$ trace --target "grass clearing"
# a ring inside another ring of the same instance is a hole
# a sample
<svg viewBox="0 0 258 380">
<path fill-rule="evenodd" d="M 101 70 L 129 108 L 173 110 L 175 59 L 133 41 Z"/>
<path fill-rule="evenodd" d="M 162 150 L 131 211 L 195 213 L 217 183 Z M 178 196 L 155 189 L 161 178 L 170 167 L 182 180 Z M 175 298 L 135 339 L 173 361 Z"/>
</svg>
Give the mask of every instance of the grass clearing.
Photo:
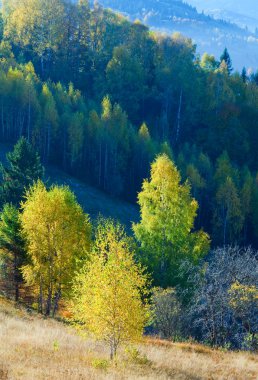
<svg viewBox="0 0 258 380">
<path fill-rule="evenodd" d="M 120 380 L 127 379 L 158 379 L 195 380 L 199 379 L 212 380 L 256 380 L 258 376 L 258 357 L 253 354 L 242 352 L 224 352 L 211 349 L 202 345 L 186 343 L 172 343 L 157 339 L 146 338 L 141 344 L 129 350 L 130 354 L 128 359 L 128 350 L 120 353 L 115 364 L 110 363 L 107 349 L 101 344 L 89 339 L 82 339 L 72 328 L 57 321 L 44 318 L 33 313 L 27 313 L 23 308 L 17 308 L 11 303 L 1 298 L 0 303 L 0 380 L 30 380 L 34 379 L 41 380 L 77 380 L 82 379 L 93 380 L 112 379 Z"/>
</svg>

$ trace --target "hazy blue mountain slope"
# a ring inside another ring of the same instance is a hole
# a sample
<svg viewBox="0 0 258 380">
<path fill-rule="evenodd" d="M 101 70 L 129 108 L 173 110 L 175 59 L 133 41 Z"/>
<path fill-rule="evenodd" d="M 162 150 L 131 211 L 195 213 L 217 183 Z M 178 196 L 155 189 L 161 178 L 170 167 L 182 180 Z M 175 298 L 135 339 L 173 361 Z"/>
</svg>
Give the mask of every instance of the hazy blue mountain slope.
<svg viewBox="0 0 258 380">
<path fill-rule="evenodd" d="M 189 3 L 197 7 L 198 11 L 203 11 L 207 14 L 213 15 L 216 18 L 222 18 L 236 23 L 242 27 L 247 27 L 254 32 L 256 28 L 258 28 L 258 0 L 245 0 L 247 1 L 239 0 L 188 0 L 188 4 Z"/>
<path fill-rule="evenodd" d="M 192 38 L 198 47 L 197 51 L 201 54 L 207 51 L 208 53 L 213 54 L 218 58 L 226 46 L 229 50 L 233 60 L 234 67 L 239 70 L 244 66 L 256 69 L 258 68 L 258 38 L 251 32 L 241 28 L 235 24 L 229 23 L 221 20 L 217 20 L 202 13 L 198 13 L 194 7 L 180 0 L 98 0 L 105 7 L 109 7 L 126 15 L 132 20 L 139 19 L 151 27 L 161 31 L 170 33 L 178 31 Z M 201 7 L 201 0 L 192 0 L 193 5 L 199 2 L 198 6 Z M 237 11 L 238 8 L 232 6 L 232 10 Z M 228 5 L 229 10 L 231 5 Z"/>
<path fill-rule="evenodd" d="M 258 18 L 258 4 L 257 0 L 188 0 L 188 3 L 192 4 L 198 8 L 198 10 L 213 9 L 222 9 L 238 13 L 252 17 L 257 16 Z"/>
</svg>

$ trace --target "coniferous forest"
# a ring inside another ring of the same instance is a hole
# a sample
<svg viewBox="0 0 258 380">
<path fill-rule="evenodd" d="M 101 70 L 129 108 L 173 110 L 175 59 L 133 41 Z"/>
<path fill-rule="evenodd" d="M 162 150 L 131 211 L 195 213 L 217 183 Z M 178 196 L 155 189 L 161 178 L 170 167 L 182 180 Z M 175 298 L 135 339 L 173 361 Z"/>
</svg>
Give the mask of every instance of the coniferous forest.
<svg viewBox="0 0 258 380">
<path fill-rule="evenodd" d="M 46 316 L 54 316 L 69 305 L 76 322 L 109 345 L 112 360 L 121 344 L 139 338 L 146 325 L 149 333 L 172 339 L 189 337 L 213 345 L 240 349 L 257 350 L 257 269 L 258 223 L 258 73 L 248 74 L 245 68 L 239 73 L 235 71 L 227 48 L 223 49 L 219 60 L 208 54 L 198 56 L 192 40 L 177 33 L 170 36 L 152 32 L 138 21 L 131 23 L 124 17 L 102 8 L 97 2 L 91 8 L 87 0 L 3 0 L 0 19 L 0 143 L 16 145 L 1 166 L 0 218 L 1 282 L 5 282 L 5 294 L 31 305 Z M 93 221 L 84 212 L 69 188 L 44 184 L 44 168 L 53 165 L 73 176 L 113 196 L 139 206 L 141 216 L 129 232 L 117 221 L 100 218 Z M 109 308 L 113 301 L 118 309 Z"/>
</svg>

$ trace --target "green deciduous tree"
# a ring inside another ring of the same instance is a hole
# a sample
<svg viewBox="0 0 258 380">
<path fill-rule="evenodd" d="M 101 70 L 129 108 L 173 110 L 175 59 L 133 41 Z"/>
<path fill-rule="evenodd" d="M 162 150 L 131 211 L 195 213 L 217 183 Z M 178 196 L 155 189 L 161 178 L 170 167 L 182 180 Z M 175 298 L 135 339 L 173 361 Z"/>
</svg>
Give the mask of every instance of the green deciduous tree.
<svg viewBox="0 0 258 380">
<path fill-rule="evenodd" d="M 144 94 L 144 74 L 143 67 L 137 58 L 137 57 L 131 55 L 125 46 L 115 48 L 112 60 L 108 63 L 107 70 L 107 76 L 108 88 L 113 100 L 119 103 L 128 113 L 130 117 L 134 120 L 135 115 L 139 108 L 140 101 L 142 102 Z"/>
<path fill-rule="evenodd" d="M 217 226 L 221 232 L 224 245 L 230 241 L 234 241 L 237 237 L 237 236 L 241 231 L 243 224 L 243 220 L 241 212 L 241 205 L 236 186 L 230 177 L 228 177 L 223 184 L 219 186 L 216 196 L 216 200 L 218 207 L 215 213 L 215 217 L 217 220 Z M 229 237 L 227 236 L 229 232 Z"/>
<path fill-rule="evenodd" d="M 43 153 L 43 159 L 47 162 L 49 161 L 51 149 L 51 142 L 53 141 L 53 137 L 56 135 L 56 131 L 58 124 L 58 115 L 55 100 L 51 91 L 51 90 L 47 84 L 44 84 L 42 90 L 41 98 L 42 102 L 43 114 L 43 120 L 41 140 L 42 147 Z"/>
<path fill-rule="evenodd" d="M 197 202 L 190 196 L 190 186 L 186 183 L 181 185 L 181 180 L 179 172 L 173 162 L 165 155 L 160 155 L 151 166 L 151 176 L 150 180 L 145 180 L 143 184 L 142 190 L 139 194 L 138 201 L 141 211 L 141 222 L 132 226 L 136 237 L 140 244 L 141 258 L 153 273 L 156 284 L 164 286 L 172 286 L 177 285 L 180 281 L 177 276 L 178 269 L 181 261 L 187 258 L 197 263 L 200 258 L 207 253 L 209 246 L 209 238 L 203 231 L 193 232 L 194 224 L 198 206 Z"/>
<path fill-rule="evenodd" d="M 230 242 L 238 241 L 238 239 L 243 228 L 244 216 L 241 210 L 241 200 L 239 192 L 239 171 L 232 166 L 228 155 L 225 152 L 218 158 L 216 171 L 214 176 L 216 187 L 214 207 L 214 214 L 213 221 L 214 235 L 217 239 L 217 242 L 222 241 L 224 245 Z"/>
<path fill-rule="evenodd" d="M 209 71 L 213 72 L 217 69 L 219 65 L 214 56 L 206 53 L 204 53 L 201 59 L 200 65 L 204 70 L 209 72 Z"/>
<path fill-rule="evenodd" d="M 62 0 L 58 0 L 54 1 L 50 0 L 11 0 L 4 9 L 5 9 L 5 18 L 7 22 L 6 27 L 6 36 L 14 41 L 22 47 L 29 53 L 32 47 L 40 61 L 41 73 L 44 78 L 49 74 L 51 64 L 53 64 L 53 55 L 57 50 L 62 40 L 63 32 L 62 23 L 64 19 L 64 5 Z"/>
</svg>

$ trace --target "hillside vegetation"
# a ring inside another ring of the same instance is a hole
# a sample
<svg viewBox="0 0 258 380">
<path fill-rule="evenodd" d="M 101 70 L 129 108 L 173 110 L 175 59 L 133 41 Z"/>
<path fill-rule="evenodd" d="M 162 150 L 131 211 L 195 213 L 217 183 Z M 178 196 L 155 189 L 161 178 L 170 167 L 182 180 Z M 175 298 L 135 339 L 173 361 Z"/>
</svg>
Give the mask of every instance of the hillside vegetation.
<svg viewBox="0 0 258 380">
<path fill-rule="evenodd" d="M 87 0 L 79 2 L 26 0 L 5 0 L 3 6 L 0 27 L 0 90 L 1 112 L 0 142 L 14 143 L 23 135 L 38 150 L 44 165 L 54 164 L 64 171 L 112 195 L 134 203 L 141 188 L 143 179 L 148 177 L 150 165 L 157 155 L 164 153 L 174 160 L 181 173 L 182 181 L 188 180 L 192 188 L 192 193 L 199 205 L 196 227 L 202 228 L 210 234 L 214 246 L 222 244 L 258 244 L 257 215 L 258 192 L 257 177 L 257 151 L 258 133 L 257 124 L 258 74 L 249 75 L 246 69 L 240 74 L 233 71 L 234 63 L 226 49 L 219 60 L 208 54 L 199 57 L 191 40 L 179 34 L 163 36 L 154 33 L 138 22 L 131 23 L 123 17 L 103 8 L 96 4 L 92 10 Z"/>
<path fill-rule="evenodd" d="M 44 177 L 49 186 L 53 185 L 53 184 L 69 186 L 75 194 L 86 213 L 88 213 L 93 220 L 97 218 L 100 215 L 118 220 L 129 229 L 131 228 L 131 223 L 139 220 L 139 208 L 134 204 L 124 201 L 120 198 L 113 197 L 102 191 L 68 174 L 54 166 L 50 166 L 46 167 Z M 6 165 L 6 154 L 12 149 L 12 145 L 4 144 L 0 144 L 0 162 Z"/>
<path fill-rule="evenodd" d="M 117 198 L 111 196 L 98 189 L 75 178 L 56 168 L 51 166 L 47 168 L 45 177 L 49 185 L 52 184 L 65 185 L 69 186 L 76 195 L 85 212 L 89 214 L 93 220 L 97 218 L 100 215 L 118 220 L 130 229 L 132 223 L 139 220 L 139 208 L 135 205 Z"/>
<path fill-rule="evenodd" d="M 55 316 L 59 310 L 69 309 L 78 325 L 91 332 L 110 347 L 111 359 L 116 355 L 118 347 L 143 335 L 145 325 L 165 338 L 183 339 L 193 335 L 197 340 L 216 346 L 257 350 L 257 270 L 257 252 L 251 248 L 225 247 L 210 252 L 210 237 L 202 230 L 195 230 L 194 225 L 199 203 L 191 196 L 191 189 L 188 183 L 181 183 L 180 173 L 171 159 L 165 154 L 158 156 L 151 166 L 151 176 L 143 182 L 142 190 L 139 194 L 140 219 L 126 230 L 118 219 L 123 209 L 116 213 L 115 220 L 110 218 L 112 203 L 105 209 L 110 219 L 97 218 L 92 211 L 91 217 L 84 211 L 71 190 L 77 184 L 77 192 L 85 203 L 83 208 L 98 207 L 98 202 L 84 196 L 89 193 L 82 190 L 77 181 L 65 183 L 69 177 L 59 178 L 61 185 L 51 185 L 51 180 L 43 182 L 44 171 L 38 154 L 25 138 L 21 138 L 7 157 L 6 166 L 1 166 L 2 178 L 1 195 L 4 202 L 0 220 L 0 266 L 1 292 L 17 301 L 21 300 L 47 316 Z"/>
<path fill-rule="evenodd" d="M 113 379 L 163 380 L 167 379 L 184 380 L 208 380 L 212 379 L 235 380 L 255 380 L 258 372 L 258 361 L 255 355 L 248 353 L 236 353 L 213 350 L 207 347 L 190 343 L 173 343 L 152 339 L 146 339 L 135 347 L 141 352 L 139 358 L 123 353 L 117 358 L 117 365 L 108 362 L 108 354 L 104 346 L 89 339 L 84 339 L 77 335 L 73 328 L 56 321 L 45 319 L 15 306 L 10 302 L 0 299 L 0 338 L 1 342 L 0 351 L 0 380 L 29 380 L 33 379 L 46 380 Z"/>
<path fill-rule="evenodd" d="M 251 379 L 258 374 L 255 356 L 243 353 L 258 351 L 258 168 L 258 72 L 250 74 L 244 67 L 241 74 L 234 71 L 230 55 L 226 47 L 218 61 L 209 53 L 199 57 L 191 40 L 178 33 L 171 36 L 156 34 L 138 21 L 133 23 L 94 2 L 92 9 L 88 0 L 4 0 L 0 21 L 0 142 L 11 147 L 0 165 L 0 294 L 29 309 L 29 315 L 23 309 L 15 310 L 7 301 L 2 311 L 3 359 L 2 377 L 18 378 L 100 378 Z M 57 323 L 56 317 L 63 317 L 66 324 Z M 79 338 L 72 325 L 87 339 Z"/>
<path fill-rule="evenodd" d="M 254 32 L 257 25 L 257 7 L 254 1 L 240 5 L 236 1 L 228 2 L 223 1 L 221 5 L 218 1 L 199 1 L 190 0 L 186 1 L 178 0 L 161 1 L 157 0 L 131 0 L 130 2 L 125 0 L 100 0 L 99 3 L 123 14 L 133 21 L 137 19 L 154 29 L 159 31 L 168 33 L 179 32 L 191 38 L 197 45 L 197 51 L 201 54 L 207 52 L 219 57 L 221 53 L 221 49 L 225 46 L 230 50 L 234 63 L 236 69 L 241 70 L 243 66 L 257 70 L 258 46 L 258 36 Z M 227 10 L 231 9 L 231 12 L 222 12 L 223 8 Z M 249 14 L 249 18 L 245 17 L 245 14 Z M 198 11 L 193 7 L 198 6 Z M 247 54 L 242 54 L 243 49 Z M 250 25 L 249 31 L 246 27 Z"/>
<path fill-rule="evenodd" d="M 216 19 L 222 19 L 229 22 L 234 23 L 238 25 L 244 29 L 248 29 L 254 33 L 253 35 L 257 41 L 252 45 L 257 51 L 258 44 L 257 39 L 258 41 L 258 5 L 256 1 L 250 0 L 244 2 L 241 0 L 236 1 L 234 0 L 194 0 L 188 0 L 188 3 L 196 7 L 199 12 L 203 12 L 207 15 L 210 15 Z M 257 66 L 257 63 L 254 64 Z"/>
</svg>

